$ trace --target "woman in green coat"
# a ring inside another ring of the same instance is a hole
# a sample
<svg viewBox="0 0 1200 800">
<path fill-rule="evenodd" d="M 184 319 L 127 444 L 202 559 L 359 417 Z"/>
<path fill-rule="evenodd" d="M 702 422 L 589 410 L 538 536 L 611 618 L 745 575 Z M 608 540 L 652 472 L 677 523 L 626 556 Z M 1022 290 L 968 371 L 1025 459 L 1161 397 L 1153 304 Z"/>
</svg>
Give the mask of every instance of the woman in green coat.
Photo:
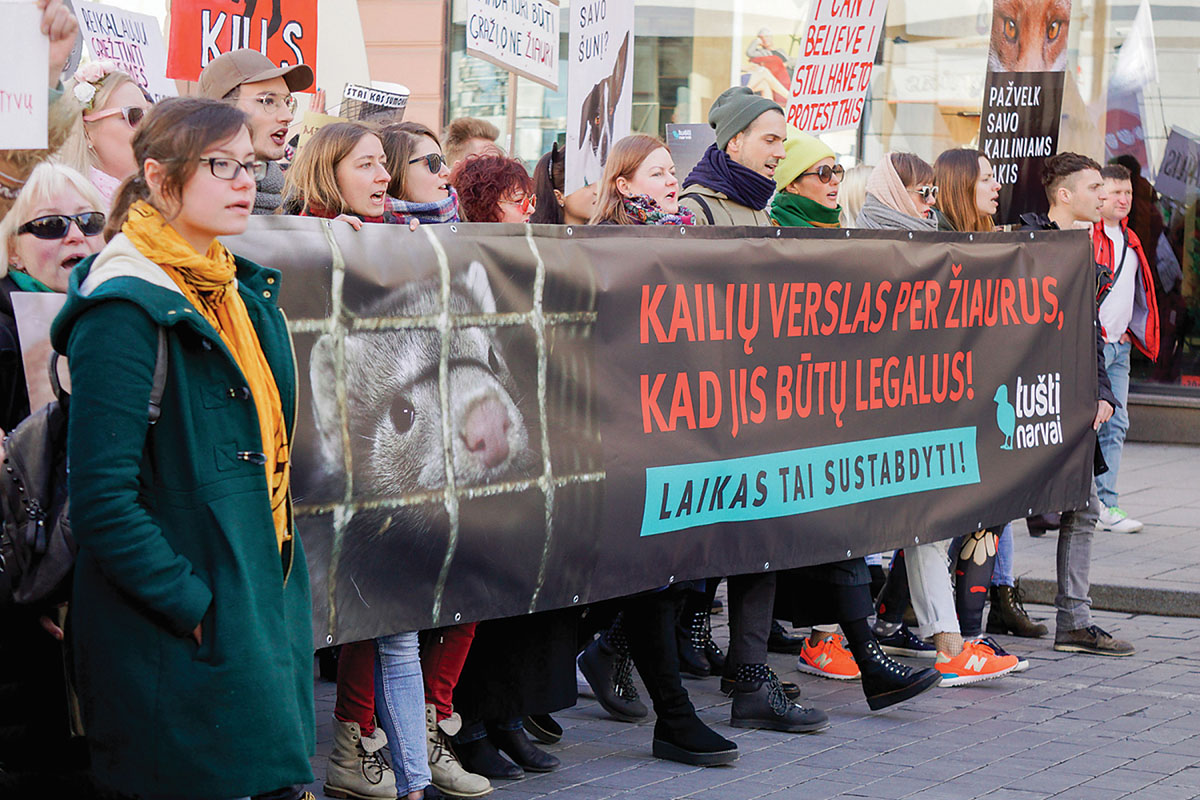
<svg viewBox="0 0 1200 800">
<path fill-rule="evenodd" d="M 132 141 L 140 171 L 120 188 L 107 233 L 111 239 L 102 253 L 80 264 L 72 274 L 68 299 L 52 330 L 54 346 L 69 357 L 72 385 L 68 445 L 71 514 L 78 547 L 71 625 L 79 690 L 97 779 L 119 792 L 145 798 L 299 797 L 312 776 L 308 759 L 314 748 L 311 607 L 305 559 L 293 526 L 288 488 L 289 450 L 296 403 L 295 368 L 286 323 L 277 305 L 280 273 L 232 256 L 215 238 L 244 231 L 253 205 L 257 164 L 243 112 L 218 101 L 178 98 L 162 102 L 149 113 Z M 149 406 L 156 372 L 166 364 L 158 421 Z"/>
</svg>

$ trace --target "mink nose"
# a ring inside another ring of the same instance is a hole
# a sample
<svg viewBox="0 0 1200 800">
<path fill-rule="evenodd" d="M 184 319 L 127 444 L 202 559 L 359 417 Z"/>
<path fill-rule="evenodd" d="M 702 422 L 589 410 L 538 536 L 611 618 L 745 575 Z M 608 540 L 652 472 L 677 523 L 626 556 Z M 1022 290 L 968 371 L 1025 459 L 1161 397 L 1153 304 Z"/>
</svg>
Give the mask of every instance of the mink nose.
<svg viewBox="0 0 1200 800">
<path fill-rule="evenodd" d="M 489 468 L 497 467 L 507 459 L 510 451 L 508 439 L 508 433 L 511 423 L 507 410 L 501 402 L 493 396 L 489 396 L 474 405 L 467 414 L 461 436 L 469 452 L 475 454 Z"/>
</svg>

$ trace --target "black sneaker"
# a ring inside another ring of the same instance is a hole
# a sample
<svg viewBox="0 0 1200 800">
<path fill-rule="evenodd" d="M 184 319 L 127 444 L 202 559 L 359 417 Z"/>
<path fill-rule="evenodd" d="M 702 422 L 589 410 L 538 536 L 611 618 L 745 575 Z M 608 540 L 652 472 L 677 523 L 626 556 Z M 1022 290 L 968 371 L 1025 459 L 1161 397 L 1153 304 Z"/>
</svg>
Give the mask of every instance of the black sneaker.
<svg viewBox="0 0 1200 800">
<path fill-rule="evenodd" d="M 1088 628 L 1056 632 L 1054 648 L 1056 651 L 1108 656 L 1130 656 L 1137 652 L 1131 643 L 1115 638 L 1096 625 L 1092 625 Z"/>
<path fill-rule="evenodd" d="M 919 638 L 907 625 L 902 624 L 895 632 L 888 636 L 880 636 L 876 634 L 878 643 L 883 652 L 889 655 L 896 656 L 896 655 L 916 658 L 936 659 L 937 650 L 935 646 Z"/>
</svg>

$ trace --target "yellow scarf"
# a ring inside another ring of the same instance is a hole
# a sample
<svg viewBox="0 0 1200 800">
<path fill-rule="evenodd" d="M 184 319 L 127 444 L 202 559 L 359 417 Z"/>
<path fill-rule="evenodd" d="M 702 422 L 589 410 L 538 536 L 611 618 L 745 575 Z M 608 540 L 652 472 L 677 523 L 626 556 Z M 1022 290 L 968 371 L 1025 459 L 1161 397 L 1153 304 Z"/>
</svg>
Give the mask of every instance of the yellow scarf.
<svg viewBox="0 0 1200 800">
<path fill-rule="evenodd" d="M 202 256 L 170 226 L 157 209 L 142 200 L 131 207 L 121 231 L 141 253 L 164 269 L 192 304 L 216 330 L 242 372 L 254 400 L 260 427 L 275 535 L 279 549 L 292 536 L 288 526 L 287 494 L 290 474 L 289 446 L 278 388 L 235 282 L 236 267 L 233 255 L 216 240 Z"/>
</svg>

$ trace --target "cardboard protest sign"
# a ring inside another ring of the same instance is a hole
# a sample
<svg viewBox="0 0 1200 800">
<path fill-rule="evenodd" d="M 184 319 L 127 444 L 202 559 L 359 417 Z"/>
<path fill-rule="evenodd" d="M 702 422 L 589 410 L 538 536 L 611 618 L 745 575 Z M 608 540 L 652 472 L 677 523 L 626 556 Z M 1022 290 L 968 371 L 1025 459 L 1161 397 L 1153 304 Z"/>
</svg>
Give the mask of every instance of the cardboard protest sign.
<svg viewBox="0 0 1200 800">
<path fill-rule="evenodd" d="M 706 124 L 680 124 L 668 123 L 666 127 L 666 142 L 676 169 L 676 174 L 681 183 L 701 159 L 704 153 L 716 141 L 714 128 Z"/>
<path fill-rule="evenodd" d="M 48 97 L 49 47 L 47 37 L 40 32 L 41 12 L 34 3 L 20 0 L 0 0 L 0 149 L 38 149 L 47 147 L 48 131 Z"/>
<path fill-rule="evenodd" d="M 887 7 L 887 0 L 815 0 L 807 23 L 804 45 L 795 69 L 787 111 L 787 121 L 799 129 L 813 134 L 856 128 L 861 120 L 866 91 L 870 85 L 875 57 Z"/>
<path fill-rule="evenodd" d="M 167 76 L 173 79 L 196 81 L 204 67 L 217 56 L 235 49 L 255 48 L 281 67 L 305 63 L 316 72 L 317 62 L 317 0 L 270 0 L 188 0 L 173 0 L 171 7 Z"/>
<path fill-rule="evenodd" d="M 347 121 L 343 117 L 333 116 L 312 111 L 306 111 L 303 116 L 298 136 L 297 149 L 302 148 L 316 131 L 328 124 Z"/>
<path fill-rule="evenodd" d="M 568 100 L 565 193 L 569 194 L 579 188 L 599 181 L 612 144 L 629 134 L 631 128 L 634 0 L 588 0 L 572 5 L 570 15 L 568 70 Z"/>
<path fill-rule="evenodd" d="M 466 52 L 516 74 L 530 79 L 554 91 L 558 89 L 559 55 L 559 0 L 467 0 Z"/>
<path fill-rule="evenodd" d="M 1200 192 L 1200 137 L 1179 128 L 1173 126 L 1170 133 L 1155 183 L 1155 188 L 1159 193 L 1180 203 L 1192 203 Z"/>
<path fill-rule="evenodd" d="M 112 61 L 121 70 L 129 74 L 139 86 L 157 101 L 177 94 L 175 83 L 166 77 L 167 50 L 158 21 L 152 16 L 130 12 L 116 7 L 80 0 L 74 0 L 74 8 L 84 40 L 94 59 Z"/>
<path fill-rule="evenodd" d="M 10 295 L 16 321 L 31 412 L 36 411 L 52 400 L 56 399 L 50 383 L 48 367 L 53 348 L 50 342 L 50 326 L 65 302 L 67 294 L 55 292 L 14 292 Z M 69 377 L 64 369 L 60 369 L 59 373 L 65 389 L 69 392 Z"/>
<path fill-rule="evenodd" d="M 1057 152 L 1063 99 L 1070 6 L 1069 0 L 1048 3 L 1044 0 L 994 0 L 987 75 L 980 126 L 979 148 L 992 164 L 996 178 L 1002 185 L 996 222 L 1015 225 L 1022 213 L 1047 211 L 1049 203 L 1041 183 L 1042 162 Z"/>
<path fill-rule="evenodd" d="M 388 633 L 585 604 L 693 578 L 818 564 L 959 535 L 1032 513 L 1082 506 L 1092 481 L 1096 395 L 1093 257 L 1085 231 L 968 234 L 648 226 L 530 226 L 490 224 L 348 226 L 310 218 L 256 216 L 245 234 L 225 240 L 231 250 L 262 264 L 286 266 L 280 297 L 293 331 L 301 386 L 291 471 L 298 524 L 310 565 L 317 644 L 361 640 Z"/>
</svg>

